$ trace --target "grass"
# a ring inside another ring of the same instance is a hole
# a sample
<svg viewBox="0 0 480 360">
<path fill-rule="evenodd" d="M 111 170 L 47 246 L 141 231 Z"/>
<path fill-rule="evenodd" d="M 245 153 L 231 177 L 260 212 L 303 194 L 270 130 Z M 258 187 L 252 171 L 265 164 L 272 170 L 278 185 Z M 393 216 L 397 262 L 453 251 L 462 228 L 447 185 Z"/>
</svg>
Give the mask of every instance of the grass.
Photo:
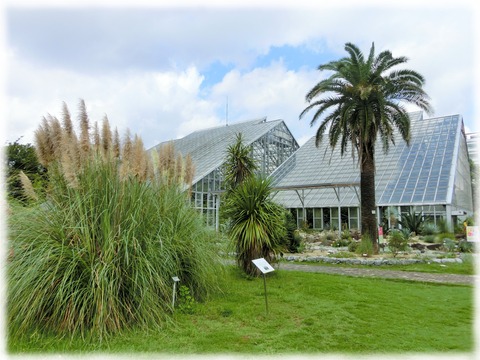
<svg viewBox="0 0 480 360">
<path fill-rule="evenodd" d="M 362 354 L 449 353 L 453 354 L 473 352 L 473 286 L 434 284 L 378 279 L 356 278 L 325 274 L 278 271 L 267 276 L 267 287 L 269 314 L 265 311 L 263 279 L 247 279 L 231 266 L 226 277 L 220 285 L 224 290 L 223 294 L 203 303 L 195 303 L 193 315 L 176 312 L 172 323 L 165 326 L 163 330 L 126 330 L 102 342 L 81 339 L 80 337 L 58 339 L 51 335 L 34 332 L 25 333 L 22 338 L 8 338 L 7 348 L 10 353 L 76 353 L 103 352 L 118 354 L 135 352 L 173 354 L 227 354 L 288 355 L 329 353 Z"/>
</svg>

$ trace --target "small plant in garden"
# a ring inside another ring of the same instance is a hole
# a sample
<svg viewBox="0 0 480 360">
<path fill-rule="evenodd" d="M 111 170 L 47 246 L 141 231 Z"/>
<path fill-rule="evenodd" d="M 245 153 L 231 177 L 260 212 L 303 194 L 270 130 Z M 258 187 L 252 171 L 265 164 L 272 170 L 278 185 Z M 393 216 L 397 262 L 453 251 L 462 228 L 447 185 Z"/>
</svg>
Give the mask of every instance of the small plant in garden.
<svg viewBox="0 0 480 360">
<path fill-rule="evenodd" d="M 348 247 L 348 251 L 355 253 L 358 247 L 359 243 L 359 241 L 352 240 L 349 244 Z"/>
<path fill-rule="evenodd" d="M 453 233 L 449 232 L 443 232 L 438 234 L 437 234 L 436 238 L 436 242 L 439 243 L 444 243 L 444 242 L 446 239 L 454 241 L 455 240 L 455 236 Z"/>
<path fill-rule="evenodd" d="M 326 230 L 325 236 L 326 240 L 332 241 L 336 239 L 336 235 L 334 231 L 332 231 L 328 230 L 327 232 Z"/>
<path fill-rule="evenodd" d="M 359 232 L 357 229 L 353 229 L 352 231 L 351 229 L 351 234 L 352 238 L 356 240 L 360 240 L 361 236 L 360 230 Z"/>
<path fill-rule="evenodd" d="M 450 230 L 446 221 L 444 220 L 446 219 L 439 219 L 436 226 L 437 228 L 437 232 L 440 233 L 449 233 L 450 231 Z"/>
<path fill-rule="evenodd" d="M 435 235 L 427 235 L 423 236 L 423 241 L 427 242 L 428 243 L 434 243 L 435 241 L 435 237 L 436 239 Z"/>
<path fill-rule="evenodd" d="M 351 240 L 343 238 L 338 239 L 334 240 L 332 244 L 330 245 L 333 247 L 345 247 L 349 245 L 351 241 Z"/>
<path fill-rule="evenodd" d="M 285 211 L 285 223 L 286 233 L 284 246 L 285 246 L 287 251 L 294 253 L 299 252 L 302 244 L 302 239 L 297 228 L 296 222 L 294 217 L 290 211 Z"/>
<path fill-rule="evenodd" d="M 327 256 L 331 258 L 352 258 L 356 257 L 355 255 L 350 252 L 346 251 L 338 251 L 340 252 L 332 253 L 328 254 Z"/>
<path fill-rule="evenodd" d="M 444 238 L 442 247 L 445 251 L 450 252 L 455 252 L 457 247 L 456 242 L 453 240 L 448 238 Z"/>
<path fill-rule="evenodd" d="M 413 232 L 408 228 L 403 228 L 399 230 L 393 230 L 396 231 L 400 231 L 407 241 L 411 238 L 410 237 L 415 233 L 411 233 Z"/>
<path fill-rule="evenodd" d="M 195 311 L 194 307 L 195 305 L 195 300 L 193 296 L 191 295 L 190 290 L 187 286 L 183 285 L 179 287 L 178 304 L 178 308 L 179 312 L 186 314 L 193 314 Z"/>
<path fill-rule="evenodd" d="M 363 235 L 360 242 L 357 247 L 356 252 L 361 255 L 371 256 L 374 252 L 373 242 L 368 234 L 363 234 Z"/>
<path fill-rule="evenodd" d="M 458 242 L 458 249 L 460 252 L 467 253 L 472 253 L 474 248 L 473 243 L 465 240 L 462 240 Z"/>
<path fill-rule="evenodd" d="M 351 241 L 352 237 L 349 230 L 347 229 L 346 229 L 341 232 L 341 238 L 342 240 L 346 240 Z"/>
<path fill-rule="evenodd" d="M 408 245 L 408 241 L 403 232 L 397 230 L 393 230 L 388 237 L 387 241 L 388 247 L 394 257 L 396 257 L 397 256 L 399 252 L 404 251 L 407 249 Z"/>
<path fill-rule="evenodd" d="M 429 218 L 425 216 L 421 213 L 416 213 L 409 210 L 408 212 L 401 215 L 401 220 L 397 222 L 403 227 L 401 228 L 406 228 L 410 229 L 410 231 L 416 234 L 421 234 L 424 224 L 428 219 Z"/>
<path fill-rule="evenodd" d="M 429 235 L 433 235 L 437 233 L 438 233 L 438 229 L 436 225 L 432 222 L 425 222 L 423 226 L 422 233 L 422 235 L 426 236 Z"/>
</svg>

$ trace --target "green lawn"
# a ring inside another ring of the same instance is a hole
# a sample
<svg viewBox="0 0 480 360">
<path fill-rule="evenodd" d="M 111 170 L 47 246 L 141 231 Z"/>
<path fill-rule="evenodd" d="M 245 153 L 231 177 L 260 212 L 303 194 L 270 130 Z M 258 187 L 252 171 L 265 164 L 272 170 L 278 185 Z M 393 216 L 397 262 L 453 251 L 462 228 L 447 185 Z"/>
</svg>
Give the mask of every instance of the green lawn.
<svg viewBox="0 0 480 360">
<path fill-rule="evenodd" d="M 232 267 L 222 285 L 225 293 L 205 303 L 195 305 L 195 311 L 192 315 L 176 313 L 172 324 L 161 331 L 130 331 L 114 336 L 105 342 L 85 341 L 79 338 L 61 340 L 35 332 L 27 335 L 22 339 L 9 338 L 7 344 L 9 353 L 82 353 L 104 351 L 110 353 L 142 352 L 172 354 L 308 354 L 331 353 L 335 354 L 430 353 L 443 352 L 468 353 L 473 351 L 474 290 L 472 286 L 445 285 L 377 279 L 357 278 L 327 274 L 280 271 L 267 275 L 267 288 L 269 312 L 266 316 L 263 279 L 248 280 Z"/>
</svg>

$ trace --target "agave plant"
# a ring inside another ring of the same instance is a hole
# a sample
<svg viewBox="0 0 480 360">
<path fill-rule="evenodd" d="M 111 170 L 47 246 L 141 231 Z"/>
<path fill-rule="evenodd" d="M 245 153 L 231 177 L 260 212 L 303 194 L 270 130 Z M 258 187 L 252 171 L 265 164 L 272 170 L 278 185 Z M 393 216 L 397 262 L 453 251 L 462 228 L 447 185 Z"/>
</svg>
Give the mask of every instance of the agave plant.
<svg viewBox="0 0 480 360">
<path fill-rule="evenodd" d="M 401 228 L 409 229 L 411 233 L 420 234 L 421 234 L 423 229 L 424 223 L 430 218 L 426 216 L 425 216 L 421 213 L 415 213 L 413 210 L 413 213 L 410 209 L 407 213 L 402 213 L 401 218 L 402 219 L 397 222 L 403 227 Z"/>
<path fill-rule="evenodd" d="M 269 198 L 272 190 L 270 180 L 262 177 L 252 176 L 243 181 L 231 194 L 226 201 L 226 214 L 231 218 L 231 225 L 229 234 L 235 246 L 237 262 L 240 267 L 250 276 L 255 276 L 259 274 L 252 262 L 253 259 L 264 257 L 267 261 L 273 261 L 275 254 L 279 247 L 280 240 L 286 235 L 284 215 L 284 209 Z"/>
</svg>

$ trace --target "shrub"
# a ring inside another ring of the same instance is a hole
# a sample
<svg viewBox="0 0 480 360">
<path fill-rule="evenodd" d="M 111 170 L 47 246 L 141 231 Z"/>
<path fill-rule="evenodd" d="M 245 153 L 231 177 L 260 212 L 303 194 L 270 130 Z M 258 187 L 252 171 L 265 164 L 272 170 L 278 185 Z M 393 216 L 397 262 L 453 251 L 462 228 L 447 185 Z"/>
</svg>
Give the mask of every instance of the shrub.
<svg viewBox="0 0 480 360">
<path fill-rule="evenodd" d="M 353 258 L 356 256 L 350 252 L 342 251 L 338 251 L 340 252 L 328 254 L 327 256 L 333 258 Z"/>
<path fill-rule="evenodd" d="M 352 231 L 351 229 L 351 234 L 353 239 L 358 240 L 360 240 L 361 236 L 361 234 L 358 229 L 353 229 Z"/>
<path fill-rule="evenodd" d="M 397 256 L 399 252 L 404 251 L 406 250 L 408 245 L 408 241 L 403 232 L 397 230 L 393 230 L 387 239 L 388 248 L 392 253 L 393 257 Z"/>
<path fill-rule="evenodd" d="M 448 238 L 444 238 L 442 247 L 445 251 L 450 252 L 455 252 L 457 247 L 457 246 L 454 240 Z"/>
<path fill-rule="evenodd" d="M 435 241 L 435 235 L 425 235 L 423 238 L 424 241 L 428 243 L 434 243 Z"/>
<path fill-rule="evenodd" d="M 436 242 L 441 243 L 443 243 L 446 239 L 454 241 L 455 240 L 455 236 L 453 233 L 447 232 L 443 232 L 445 233 L 441 233 L 437 234 L 436 238 Z"/>
<path fill-rule="evenodd" d="M 348 246 L 348 251 L 351 252 L 356 252 L 357 248 L 358 248 L 359 242 L 354 240 L 352 240 Z"/>
<path fill-rule="evenodd" d="M 345 247 L 349 245 L 351 241 L 348 239 L 341 238 L 339 239 L 334 240 L 332 244 L 330 245 L 333 247 Z"/>
<path fill-rule="evenodd" d="M 332 241 L 336 239 L 337 237 L 334 231 L 332 231 L 328 230 L 327 232 L 326 230 L 325 237 L 328 241 Z"/>
<path fill-rule="evenodd" d="M 194 297 L 190 294 L 190 290 L 187 286 L 183 285 L 179 287 L 178 304 L 177 302 L 178 309 L 181 313 L 188 314 L 193 314 L 195 311 L 195 301 Z"/>
<path fill-rule="evenodd" d="M 432 222 L 428 222 L 424 223 L 421 234 L 426 236 L 429 235 L 433 235 L 437 233 L 438 231 L 437 226 Z"/>
<path fill-rule="evenodd" d="M 472 253 L 474 248 L 473 243 L 465 240 L 461 240 L 458 244 L 458 249 L 460 252 L 467 253 Z"/>
<path fill-rule="evenodd" d="M 357 253 L 362 255 L 366 254 L 367 256 L 371 256 L 374 252 L 373 242 L 368 234 L 364 234 L 362 237 L 360 242 L 357 247 L 356 251 Z"/>
<path fill-rule="evenodd" d="M 408 228 L 403 228 L 399 230 L 394 230 L 394 232 L 401 232 L 401 233 L 406 240 L 408 241 L 413 234 L 411 230 Z"/>
<path fill-rule="evenodd" d="M 343 230 L 341 233 L 341 239 L 351 241 L 352 237 L 349 230 Z"/>
<path fill-rule="evenodd" d="M 290 211 L 285 211 L 285 223 L 286 235 L 285 237 L 286 241 L 283 245 L 285 246 L 288 251 L 293 253 L 298 252 L 301 246 L 302 239 L 298 232 L 296 222 L 294 217 Z"/>
<path fill-rule="evenodd" d="M 437 222 L 437 227 L 438 233 L 449 233 L 450 231 L 446 221 L 443 219 L 439 219 Z"/>
</svg>

